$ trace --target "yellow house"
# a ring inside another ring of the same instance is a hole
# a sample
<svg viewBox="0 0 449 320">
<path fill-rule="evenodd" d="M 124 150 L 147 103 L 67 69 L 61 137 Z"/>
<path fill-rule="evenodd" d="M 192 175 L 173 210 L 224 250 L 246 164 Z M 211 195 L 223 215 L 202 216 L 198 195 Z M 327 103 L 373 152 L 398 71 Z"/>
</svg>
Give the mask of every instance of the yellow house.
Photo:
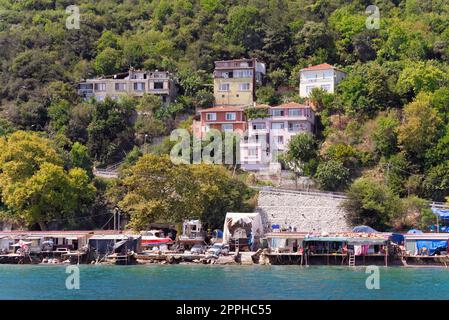
<svg viewBox="0 0 449 320">
<path fill-rule="evenodd" d="M 265 73 L 265 64 L 259 62 L 255 59 L 235 59 L 237 60 L 217 61 L 215 63 L 214 78 L 214 90 L 215 104 L 216 106 L 225 105 L 229 106 L 236 105 L 252 105 L 255 100 L 255 94 L 257 85 L 261 84 Z"/>
</svg>

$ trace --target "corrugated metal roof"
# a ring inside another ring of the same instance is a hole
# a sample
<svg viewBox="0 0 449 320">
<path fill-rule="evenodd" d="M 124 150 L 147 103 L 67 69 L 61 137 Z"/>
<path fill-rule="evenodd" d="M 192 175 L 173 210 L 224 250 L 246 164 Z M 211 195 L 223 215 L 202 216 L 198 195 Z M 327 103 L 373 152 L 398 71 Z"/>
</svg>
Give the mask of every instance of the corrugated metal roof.
<svg viewBox="0 0 449 320">
<path fill-rule="evenodd" d="M 404 234 L 405 239 L 408 240 L 448 240 L 449 238 L 449 233 L 421 233 L 419 234 Z"/>
</svg>

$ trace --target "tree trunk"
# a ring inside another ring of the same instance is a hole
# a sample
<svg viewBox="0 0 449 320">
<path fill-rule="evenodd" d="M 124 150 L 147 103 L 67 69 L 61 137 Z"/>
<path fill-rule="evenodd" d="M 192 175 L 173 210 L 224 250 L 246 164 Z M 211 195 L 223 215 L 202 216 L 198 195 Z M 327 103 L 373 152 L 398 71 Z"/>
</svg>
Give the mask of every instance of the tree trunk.
<svg viewBox="0 0 449 320">
<path fill-rule="evenodd" d="M 47 226 L 46 226 L 45 222 L 38 222 L 39 226 L 41 230 L 41 231 L 45 231 L 47 230 Z"/>
</svg>

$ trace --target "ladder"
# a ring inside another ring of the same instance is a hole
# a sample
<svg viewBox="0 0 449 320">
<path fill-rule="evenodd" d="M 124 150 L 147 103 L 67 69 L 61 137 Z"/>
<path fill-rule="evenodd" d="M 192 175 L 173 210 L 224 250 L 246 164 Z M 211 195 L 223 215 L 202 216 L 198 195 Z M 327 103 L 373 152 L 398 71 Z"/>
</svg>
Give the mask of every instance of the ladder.
<svg viewBox="0 0 449 320">
<path fill-rule="evenodd" d="M 349 256 L 349 260 L 348 263 L 349 261 L 349 266 L 350 266 L 354 267 L 355 265 L 355 255 L 352 253 L 351 252 Z"/>
<path fill-rule="evenodd" d="M 237 238 L 236 240 L 235 238 L 234 246 L 235 246 L 234 250 L 237 255 L 239 252 L 240 247 L 239 242 L 239 238 Z"/>
</svg>

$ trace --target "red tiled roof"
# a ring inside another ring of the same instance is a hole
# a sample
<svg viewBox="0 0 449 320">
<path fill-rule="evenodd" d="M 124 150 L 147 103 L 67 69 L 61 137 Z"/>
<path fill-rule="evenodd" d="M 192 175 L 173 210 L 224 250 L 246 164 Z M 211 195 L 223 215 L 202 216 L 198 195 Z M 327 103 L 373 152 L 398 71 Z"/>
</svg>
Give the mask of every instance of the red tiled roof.
<svg viewBox="0 0 449 320">
<path fill-rule="evenodd" d="M 277 106 L 271 107 L 274 108 L 282 108 L 286 109 L 295 108 L 311 108 L 310 106 L 301 104 L 294 102 L 288 102 L 290 103 L 285 103 Z"/>
<path fill-rule="evenodd" d="M 330 69 L 335 69 L 335 67 L 329 64 L 325 63 L 323 64 L 321 64 L 301 69 L 301 71 L 317 70 Z"/>
<path fill-rule="evenodd" d="M 221 112 L 232 111 L 242 111 L 245 109 L 241 106 L 216 106 L 218 107 L 213 107 L 206 109 L 204 109 L 197 112 L 203 113 L 201 112 L 216 112 L 223 111 Z"/>
</svg>

